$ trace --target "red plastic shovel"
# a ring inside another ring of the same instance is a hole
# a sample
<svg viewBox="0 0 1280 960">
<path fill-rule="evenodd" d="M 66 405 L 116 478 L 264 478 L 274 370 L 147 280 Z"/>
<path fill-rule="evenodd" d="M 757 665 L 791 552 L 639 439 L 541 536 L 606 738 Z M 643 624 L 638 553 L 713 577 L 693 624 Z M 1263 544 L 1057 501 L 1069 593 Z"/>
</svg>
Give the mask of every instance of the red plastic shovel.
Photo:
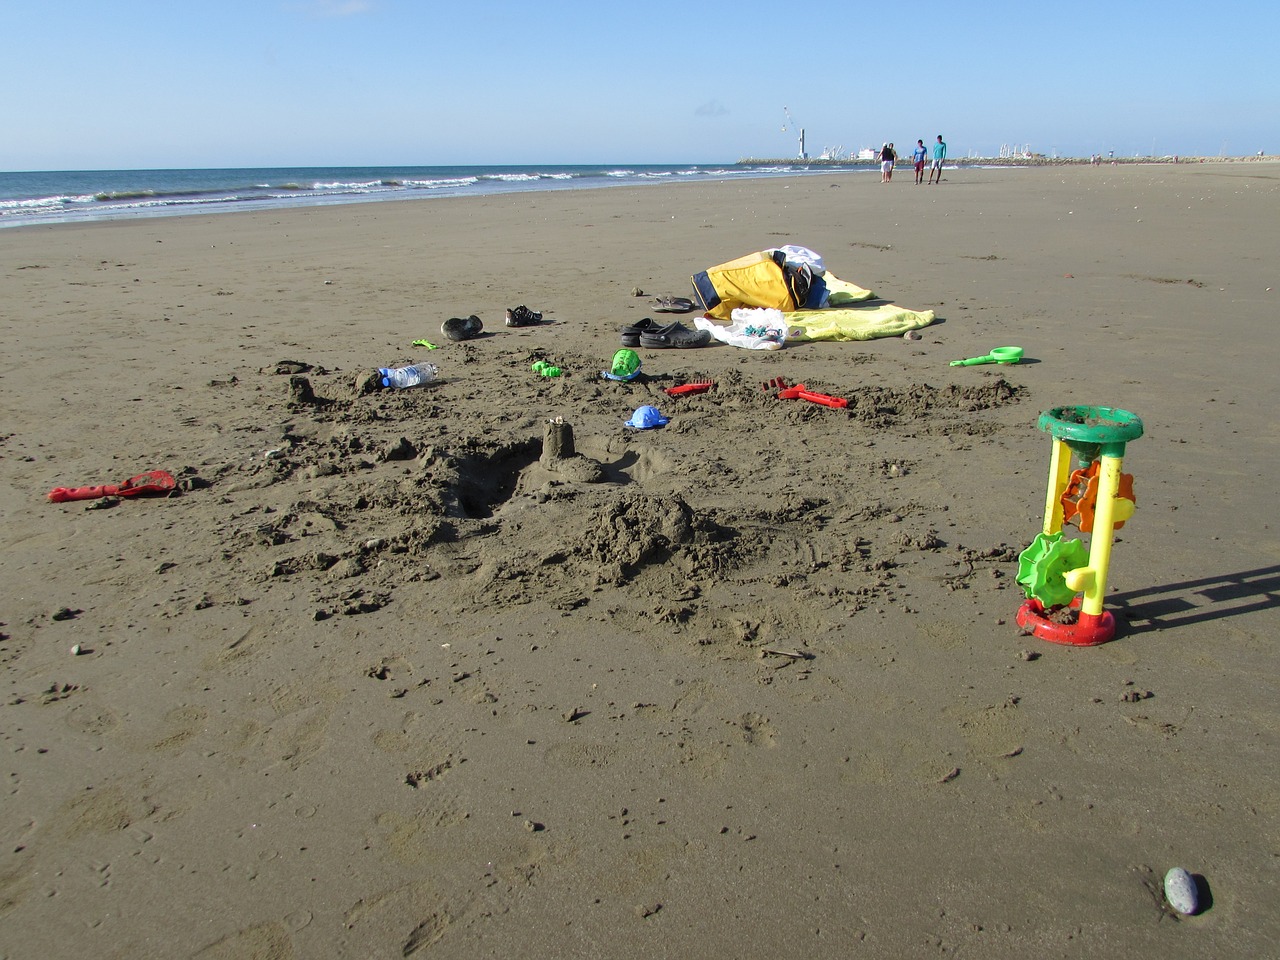
<svg viewBox="0 0 1280 960">
<path fill-rule="evenodd" d="M 838 409 L 847 408 L 849 401 L 845 398 L 840 398 L 809 391 L 804 383 L 793 386 L 788 386 L 785 379 L 778 377 L 765 382 L 761 387 L 766 391 L 775 390 L 777 399 L 801 399 L 814 403 Z"/>
<path fill-rule="evenodd" d="M 170 474 L 161 470 L 155 470 L 133 477 L 118 485 L 104 485 L 73 488 L 58 487 L 49 492 L 48 499 L 53 502 L 61 502 L 96 499 L 109 496 L 130 496 L 144 493 L 172 491 L 176 486 L 176 479 Z"/>
</svg>

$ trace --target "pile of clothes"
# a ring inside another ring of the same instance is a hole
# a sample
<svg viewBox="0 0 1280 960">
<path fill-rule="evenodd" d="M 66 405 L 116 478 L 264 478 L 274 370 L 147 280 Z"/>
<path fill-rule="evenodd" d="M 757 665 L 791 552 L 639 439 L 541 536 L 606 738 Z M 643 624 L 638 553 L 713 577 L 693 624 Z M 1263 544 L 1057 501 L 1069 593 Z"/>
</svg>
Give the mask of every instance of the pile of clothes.
<svg viewBox="0 0 1280 960">
<path fill-rule="evenodd" d="M 874 292 L 842 280 L 826 269 L 822 256 L 805 247 L 790 245 L 754 253 L 695 274 L 690 279 L 706 316 L 696 319 L 695 326 L 721 341 L 754 349 L 779 349 L 784 342 L 814 340 L 865 340 L 905 334 L 934 322 L 934 311 L 912 311 L 881 301 L 871 304 Z"/>
</svg>

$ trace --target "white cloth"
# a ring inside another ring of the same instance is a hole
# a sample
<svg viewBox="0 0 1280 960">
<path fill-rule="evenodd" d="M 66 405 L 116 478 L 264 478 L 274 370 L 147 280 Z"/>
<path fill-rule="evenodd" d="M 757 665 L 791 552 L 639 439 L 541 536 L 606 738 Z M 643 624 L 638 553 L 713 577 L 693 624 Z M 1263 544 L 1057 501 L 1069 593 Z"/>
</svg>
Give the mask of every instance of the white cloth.
<svg viewBox="0 0 1280 960">
<path fill-rule="evenodd" d="M 815 276 L 821 276 L 826 272 L 822 256 L 808 248 L 796 245 L 787 245 L 775 249 L 783 252 L 787 264 L 795 266 L 807 264 Z"/>
<path fill-rule="evenodd" d="M 703 316 L 695 318 L 694 323 L 698 330 L 708 330 L 715 339 L 733 346 L 759 350 L 780 350 L 788 338 L 799 334 L 799 330 L 792 330 L 788 325 L 781 311 L 771 308 L 755 308 L 742 307 L 731 310 L 732 323 L 725 325 Z"/>
</svg>

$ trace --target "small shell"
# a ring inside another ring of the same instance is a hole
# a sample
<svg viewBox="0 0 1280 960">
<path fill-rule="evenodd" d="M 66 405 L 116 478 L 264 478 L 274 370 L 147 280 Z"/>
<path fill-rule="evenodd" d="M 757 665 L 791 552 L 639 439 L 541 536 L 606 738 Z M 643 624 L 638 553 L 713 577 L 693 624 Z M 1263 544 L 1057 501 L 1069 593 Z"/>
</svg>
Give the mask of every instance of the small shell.
<svg viewBox="0 0 1280 960">
<path fill-rule="evenodd" d="M 1164 888 L 1165 896 L 1170 906 L 1179 913 L 1186 915 L 1194 915 L 1199 909 L 1198 889 L 1192 876 L 1182 867 L 1173 867 L 1164 876 Z"/>
<path fill-rule="evenodd" d="M 82 652 L 81 644 L 74 644 L 70 649 L 70 654 L 73 656 L 79 656 Z"/>
</svg>

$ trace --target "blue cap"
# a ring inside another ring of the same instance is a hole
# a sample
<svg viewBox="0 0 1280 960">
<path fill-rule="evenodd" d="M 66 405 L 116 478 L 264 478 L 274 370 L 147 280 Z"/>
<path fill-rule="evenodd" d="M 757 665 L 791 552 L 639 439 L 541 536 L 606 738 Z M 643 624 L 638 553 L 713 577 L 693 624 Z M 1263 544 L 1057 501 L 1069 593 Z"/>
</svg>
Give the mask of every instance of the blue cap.
<svg viewBox="0 0 1280 960">
<path fill-rule="evenodd" d="M 665 426 L 671 418 L 664 417 L 656 407 L 650 405 L 646 405 L 637 408 L 630 421 L 625 421 L 625 425 L 637 429 L 648 429 Z"/>
</svg>

